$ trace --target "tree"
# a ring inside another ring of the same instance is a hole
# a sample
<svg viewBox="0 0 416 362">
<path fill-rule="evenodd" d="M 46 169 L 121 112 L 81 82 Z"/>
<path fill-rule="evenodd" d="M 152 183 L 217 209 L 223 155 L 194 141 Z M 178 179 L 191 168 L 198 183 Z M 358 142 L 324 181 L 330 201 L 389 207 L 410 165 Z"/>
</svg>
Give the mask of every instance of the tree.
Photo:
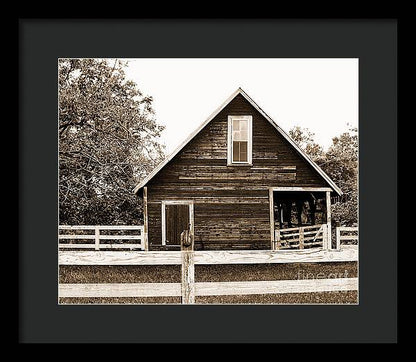
<svg viewBox="0 0 416 362">
<path fill-rule="evenodd" d="M 310 131 L 310 130 L 306 128 L 302 128 L 298 126 L 294 126 L 289 132 L 290 137 L 313 159 L 316 160 L 324 156 L 324 152 L 322 147 L 314 141 L 315 134 Z"/>
<path fill-rule="evenodd" d="M 332 144 L 326 152 L 314 140 L 314 134 L 306 128 L 294 127 L 288 132 L 292 138 L 328 175 L 343 192 L 342 198 L 336 198 L 336 202 L 332 204 L 331 210 L 333 223 L 339 223 L 343 225 L 350 226 L 358 223 L 358 132 L 357 128 L 351 128 L 339 136 L 332 139 Z"/>
<path fill-rule="evenodd" d="M 142 94 L 135 83 L 126 79 L 124 70 L 128 63 L 116 60 L 78 59 L 60 59 L 58 67 L 59 106 L 59 215 L 61 224 L 138 224 L 141 220 L 141 207 L 132 190 L 139 180 L 143 178 L 164 156 L 164 148 L 159 144 L 160 133 L 164 128 L 156 122 L 152 104 L 152 98 Z"/>
<path fill-rule="evenodd" d="M 347 226 L 351 226 L 358 223 L 358 132 L 357 128 L 351 128 L 346 132 L 342 133 L 341 135 L 332 139 L 332 144 L 325 155 L 325 160 L 320 165 L 322 168 L 342 190 L 344 194 L 339 200 L 332 205 L 332 217 L 334 222 Z"/>
</svg>

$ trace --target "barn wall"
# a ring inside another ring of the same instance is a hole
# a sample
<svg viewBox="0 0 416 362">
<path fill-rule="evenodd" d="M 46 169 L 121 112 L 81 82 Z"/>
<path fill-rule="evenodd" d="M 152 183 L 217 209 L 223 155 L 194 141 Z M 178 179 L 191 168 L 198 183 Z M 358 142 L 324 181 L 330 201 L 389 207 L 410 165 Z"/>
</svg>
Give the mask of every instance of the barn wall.
<svg viewBox="0 0 416 362">
<path fill-rule="evenodd" d="M 270 248 L 270 240 L 268 187 L 291 186 L 308 186 L 321 187 L 327 185 L 321 177 L 293 148 L 259 112 L 242 95 L 238 95 L 148 183 L 149 240 L 151 249 L 161 244 L 161 200 L 194 200 L 195 230 L 196 249 L 243 248 Z M 253 166 L 227 166 L 227 115 L 253 115 Z"/>
</svg>

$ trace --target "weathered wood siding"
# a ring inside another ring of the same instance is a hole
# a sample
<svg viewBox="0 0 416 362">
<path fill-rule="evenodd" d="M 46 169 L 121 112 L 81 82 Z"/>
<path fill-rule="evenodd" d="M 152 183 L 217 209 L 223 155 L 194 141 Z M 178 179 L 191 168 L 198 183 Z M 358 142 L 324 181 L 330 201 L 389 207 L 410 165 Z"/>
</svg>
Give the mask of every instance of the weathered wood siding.
<svg viewBox="0 0 416 362">
<path fill-rule="evenodd" d="M 217 249 L 270 248 L 270 233 L 268 187 L 289 186 L 328 186 L 321 177 L 293 148 L 261 114 L 241 95 L 237 95 L 224 109 L 181 150 L 148 184 L 149 249 L 156 249 L 161 243 L 161 200 L 194 200 L 194 215 L 195 249 Z M 253 115 L 253 157 L 252 166 L 227 166 L 227 115 Z"/>
</svg>

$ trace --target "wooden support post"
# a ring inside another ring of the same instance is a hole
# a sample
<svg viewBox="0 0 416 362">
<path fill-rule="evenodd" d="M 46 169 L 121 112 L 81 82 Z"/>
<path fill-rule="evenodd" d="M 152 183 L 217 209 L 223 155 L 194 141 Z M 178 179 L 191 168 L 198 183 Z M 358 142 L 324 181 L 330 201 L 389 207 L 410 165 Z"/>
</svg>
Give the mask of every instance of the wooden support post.
<svg viewBox="0 0 416 362">
<path fill-rule="evenodd" d="M 195 236 L 194 229 L 194 204 L 192 203 L 190 204 L 189 205 L 189 217 L 190 229 L 189 229 L 192 240 L 192 250 L 194 250 L 194 234 Z"/>
<path fill-rule="evenodd" d="M 274 204 L 273 189 L 270 188 L 269 191 L 269 206 L 270 220 L 270 224 L 271 244 L 271 250 L 275 250 L 276 249 L 275 242 L 274 233 L 275 235 L 275 230 L 274 211 Z"/>
<path fill-rule="evenodd" d="M 146 185 L 143 189 L 143 218 L 144 216 L 143 238 L 144 250 L 147 251 L 149 250 L 148 239 L 148 217 L 147 198 L 147 187 Z"/>
<path fill-rule="evenodd" d="M 326 191 L 326 206 L 327 216 L 326 220 L 327 224 L 327 235 L 328 233 L 327 242 L 327 249 L 332 249 L 331 232 L 331 204 L 330 191 Z"/>
<path fill-rule="evenodd" d="M 186 230 L 181 233 L 181 251 L 182 269 L 181 292 L 182 304 L 195 304 L 195 291 L 194 268 L 194 238 L 192 230 Z"/>
<path fill-rule="evenodd" d="M 305 228 L 301 227 L 299 229 L 299 249 L 304 249 L 304 229 Z"/>
<path fill-rule="evenodd" d="M 95 250 L 99 250 L 100 248 L 99 244 L 100 240 L 99 241 L 100 237 L 100 233 L 99 226 L 95 226 Z"/>
</svg>

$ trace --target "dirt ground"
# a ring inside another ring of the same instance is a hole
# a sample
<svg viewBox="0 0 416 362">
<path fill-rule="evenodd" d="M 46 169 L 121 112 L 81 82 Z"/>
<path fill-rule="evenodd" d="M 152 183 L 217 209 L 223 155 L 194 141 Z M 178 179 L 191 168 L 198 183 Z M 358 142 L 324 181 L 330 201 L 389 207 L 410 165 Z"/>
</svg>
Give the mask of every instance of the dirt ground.
<svg viewBox="0 0 416 362">
<path fill-rule="evenodd" d="M 357 262 L 346 262 L 344 263 L 311 263 L 232 265 L 195 265 L 195 282 L 236 281 L 254 281 L 300 279 L 357 277 Z M 150 283 L 154 282 L 179 283 L 181 277 L 180 266 L 171 265 L 163 266 L 60 266 L 59 275 L 59 283 Z M 196 304 L 355 304 L 359 301 L 357 291 L 339 292 L 302 293 L 226 296 L 196 297 Z M 60 298 L 59 304 L 180 304 L 180 297 L 147 297 L 145 298 Z"/>
</svg>

